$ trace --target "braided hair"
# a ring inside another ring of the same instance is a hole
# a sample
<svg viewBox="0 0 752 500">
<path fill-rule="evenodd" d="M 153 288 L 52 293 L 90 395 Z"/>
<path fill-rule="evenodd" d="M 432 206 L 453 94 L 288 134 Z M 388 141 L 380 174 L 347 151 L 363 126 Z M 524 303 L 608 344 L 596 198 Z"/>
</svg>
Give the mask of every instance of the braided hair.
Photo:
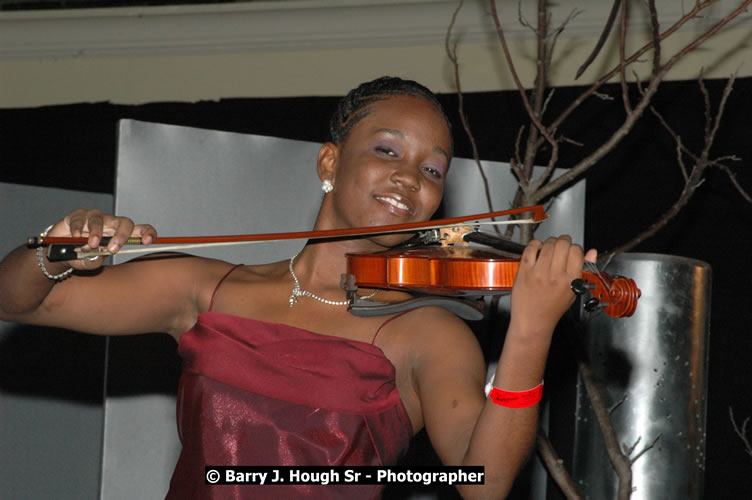
<svg viewBox="0 0 752 500">
<path fill-rule="evenodd" d="M 351 91 L 339 101 L 337 108 L 331 118 L 329 127 L 330 141 L 338 145 L 343 143 L 353 126 L 370 113 L 368 106 L 376 101 L 385 99 L 394 95 L 403 95 L 424 98 L 433 104 L 441 113 L 445 120 L 447 126 L 451 133 L 451 123 L 434 93 L 418 82 L 394 77 L 385 76 L 368 82 L 363 83 Z"/>
</svg>

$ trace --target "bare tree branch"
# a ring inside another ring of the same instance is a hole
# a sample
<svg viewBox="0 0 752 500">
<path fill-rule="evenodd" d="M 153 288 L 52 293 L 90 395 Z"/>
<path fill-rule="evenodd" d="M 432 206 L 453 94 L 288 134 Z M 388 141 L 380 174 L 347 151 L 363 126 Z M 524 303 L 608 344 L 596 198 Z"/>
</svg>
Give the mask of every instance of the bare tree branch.
<svg viewBox="0 0 752 500">
<path fill-rule="evenodd" d="M 645 90 L 639 103 L 634 108 L 633 113 L 629 114 L 622 125 L 613 133 L 611 137 L 592 153 L 561 176 L 542 187 L 531 197 L 530 202 L 535 203 L 550 196 L 580 177 L 591 167 L 606 154 L 611 151 L 632 128 L 653 97 L 666 74 L 672 67 L 688 53 L 710 37 L 734 18 L 743 12 L 748 5 L 752 4 L 752 0 L 746 0 L 743 4 L 677 52 L 652 76 L 649 84 Z M 695 7 L 692 12 L 698 11 L 706 5 L 702 4 Z M 560 115 L 559 120 L 564 115 Z"/>
<path fill-rule="evenodd" d="M 616 402 L 609 408 L 608 409 L 608 413 L 611 414 L 628 399 L 626 393 L 621 399 Z"/>
<path fill-rule="evenodd" d="M 727 166 L 723 165 L 718 165 L 728 176 L 734 186 L 741 195 L 747 202 L 752 203 L 752 196 L 745 191 L 736 179 L 735 175 Z"/>
<path fill-rule="evenodd" d="M 543 430 L 539 429 L 536 438 L 536 446 L 538 454 L 547 470 L 553 479 L 560 488 L 565 497 L 570 500 L 583 500 L 584 497 L 580 494 L 576 485 L 563 465 L 563 460 L 560 458 L 555 449 Z"/>
<path fill-rule="evenodd" d="M 552 34 L 550 43 L 547 47 L 544 53 L 545 60 L 543 67 L 544 71 L 550 67 L 554 51 L 555 44 L 559 36 L 567 26 L 581 11 L 574 9 Z M 556 162 L 549 162 L 543 174 L 532 182 L 531 190 L 537 190 L 550 179 L 556 166 Z M 537 154 L 537 148 L 536 141 L 531 141 L 527 146 L 530 153 L 527 158 L 529 164 L 527 167 L 531 175 L 533 171 L 535 158 Z M 552 89 L 538 114 L 541 119 L 547 107 L 549 99 L 553 97 L 555 89 Z M 547 3 L 543 1 L 541 7 L 547 11 Z M 546 22 L 550 24 L 550 15 L 546 12 Z M 558 138 L 556 143 L 565 142 L 562 138 Z"/>
<path fill-rule="evenodd" d="M 634 464 L 638 459 L 648 451 L 653 448 L 654 448 L 661 436 L 661 434 L 658 434 L 649 445 L 647 445 L 636 455 L 630 460 L 630 464 Z M 634 450 L 633 449 L 630 453 L 631 456 L 631 454 Z"/>
<path fill-rule="evenodd" d="M 685 179 L 684 187 L 678 199 L 653 223 L 640 233 L 627 242 L 614 249 L 603 254 L 600 259 L 609 260 L 615 254 L 627 251 L 653 235 L 663 227 L 681 211 L 704 181 L 705 170 L 709 167 L 718 165 L 718 160 L 709 159 L 711 149 L 718 131 L 728 98 L 732 90 L 736 75 L 732 75 L 726 83 L 715 117 L 713 117 L 710 100 L 704 85 L 700 79 L 700 87 L 703 95 L 705 118 L 705 135 L 703 149 L 699 155 L 695 155 L 682 144 L 680 138 L 657 111 L 652 110 L 659 118 L 660 122 L 677 141 L 677 147 L 679 158 L 679 164 Z M 681 153 L 687 154 L 694 162 L 691 172 L 687 175 L 686 168 L 681 160 Z"/>
<path fill-rule="evenodd" d="M 592 95 L 604 84 L 617 74 L 621 65 L 617 65 L 616 67 L 606 73 L 575 99 L 570 104 L 552 123 L 549 127 L 550 130 L 557 130 L 570 114 L 580 106 L 588 97 Z M 683 26 L 697 17 L 705 8 L 709 7 L 715 0 L 709 2 L 702 2 L 696 3 L 695 7 L 684 15 L 658 37 L 658 41 L 663 41 L 679 30 Z M 752 0 L 745 0 L 742 4 L 723 19 L 714 27 L 714 33 L 733 19 L 746 11 L 747 7 L 752 4 Z M 651 40 L 623 62 L 626 64 L 630 64 L 636 61 L 646 52 L 654 48 L 654 41 Z"/>
<path fill-rule="evenodd" d="M 628 2 L 623 0 L 621 7 L 620 26 L 619 61 L 620 61 L 619 67 L 620 82 L 622 93 L 622 98 L 627 116 L 633 111 L 629 100 L 629 92 L 628 83 L 626 77 L 626 66 L 625 61 L 626 57 L 625 53 L 626 47 L 627 30 Z"/>
<path fill-rule="evenodd" d="M 638 437 L 634 444 L 630 447 L 623 446 L 623 451 L 626 456 L 630 456 L 633 453 L 637 446 L 640 442 L 642 438 L 642 436 Z"/>
<path fill-rule="evenodd" d="M 740 428 L 736 421 L 734 416 L 732 407 L 729 407 L 729 414 L 731 422 L 735 432 L 742 441 L 744 445 L 745 450 L 750 457 L 752 457 L 752 445 L 749 440 L 747 436 L 747 426 L 751 418 L 748 417 L 744 419 Z"/>
<path fill-rule="evenodd" d="M 536 69 L 536 76 L 531 94 L 531 107 L 528 111 L 532 121 L 538 121 L 542 119 L 545 90 L 547 86 L 547 74 L 549 66 L 545 63 L 550 59 L 547 52 L 547 41 L 549 17 L 546 0 L 538 0 L 538 10 L 536 33 L 537 46 Z M 528 178 L 532 180 L 535 163 L 536 150 L 531 146 L 537 142 L 540 132 L 538 127 L 530 127 L 526 147 L 523 167 Z M 500 23 L 496 29 L 501 30 Z M 503 31 L 499 36 L 503 38 Z M 533 190 L 538 189 L 534 185 Z M 513 64 L 510 59 L 509 64 Z"/>
<path fill-rule="evenodd" d="M 480 160 L 480 157 L 474 136 L 471 131 L 464 109 L 464 99 L 461 87 L 459 65 L 457 54 L 457 46 L 451 44 L 451 33 L 456 22 L 457 16 L 465 1 L 461 0 L 454 12 L 445 38 L 445 49 L 448 56 L 454 67 L 455 82 L 458 98 L 458 110 L 461 122 L 472 147 L 473 158 L 476 164 L 483 183 L 488 209 L 490 212 L 494 211 L 490 191 L 489 183 Z M 524 181 L 521 178 L 519 182 Z M 496 228 L 497 233 L 499 228 Z"/>
<path fill-rule="evenodd" d="M 575 76 L 575 81 L 579 78 L 595 59 L 600 52 L 606 41 L 612 29 L 622 0 L 613 0 L 613 4 L 607 20 L 603 30 L 593 50 L 582 65 L 578 69 Z"/>
<path fill-rule="evenodd" d="M 543 186 L 532 195 L 530 201 L 535 204 L 552 195 L 582 176 L 592 166 L 615 147 L 631 130 L 658 89 L 663 77 L 668 70 L 667 69 L 652 80 L 645 95 L 631 113 L 627 115 L 621 126 L 596 150 L 565 173 Z"/>
<path fill-rule="evenodd" d="M 655 0 L 648 0 L 648 5 L 650 17 L 651 33 L 651 37 L 654 43 L 653 50 L 653 56 L 652 73 L 654 76 L 660 67 L 661 55 L 661 47 L 660 32 L 657 9 L 656 10 Z"/>
<path fill-rule="evenodd" d="M 555 47 L 559 37 L 564 31 L 568 24 L 576 17 L 582 13 L 582 11 L 577 9 L 573 9 L 565 19 L 551 34 L 551 41 L 549 45 L 548 56 L 545 62 L 545 67 L 551 67 L 553 55 L 555 51 Z M 550 22 L 550 15 L 549 17 L 549 24 Z"/>
<path fill-rule="evenodd" d="M 607 454 L 618 477 L 617 495 L 619 499 L 628 499 L 632 490 L 632 476 L 631 463 L 628 457 L 621 452 L 617 436 L 611 422 L 609 413 L 604 400 L 596 383 L 591 369 L 585 361 L 579 361 L 578 366 L 579 373 L 583 382 L 605 442 Z"/>
<path fill-rule="evenodd" d="M 537 130 L 551 146 L 552 150 L 549 165 L 555 164 L 558 157 L 558 144 L 554 137 L 549 134 L 547 128 L 541 123 L 538 115 L 532 108 L 525 89 L 520 79 L 513 62 L 504 34 L 496 8 L 495 0 L 490 0 L 491 13 L 496 29 L 497 34 L 511 74 L 522 99 L 523 104 L 531 121 Z"/>
<path fill-rule="evenodd" d="M 694 161 L 698 161 L 698 158 L 687 148 L 684 145 L 681 138 L 666 121 L 664 117 L 652 106 L 650 108 L 653 114 L 673 138 L 676 144 L 677 163 L 680 168 L 685 184 L 689 179 L 689 175 L 683 159 L 684 155 L 685 154 L 691 157 Z"/>
</svg>

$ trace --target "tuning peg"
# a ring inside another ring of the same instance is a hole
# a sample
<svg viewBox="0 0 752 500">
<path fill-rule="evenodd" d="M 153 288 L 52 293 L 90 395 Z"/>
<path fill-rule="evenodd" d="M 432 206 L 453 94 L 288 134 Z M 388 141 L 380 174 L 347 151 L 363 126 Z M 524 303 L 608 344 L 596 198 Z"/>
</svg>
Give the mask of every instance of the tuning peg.
<svg viewBox="0 0 752 500">
<path fill-rule="evenodd" d="M 590 313 L 606 307 L 609 305 L 608 303 L 599 301 L 599 300 L 593 297 L 588 300 L 584 303 L 584 307 L 585 311 Z"/>
<path fill-rule="evenodd" d="M 577 295 L 582 295 L 595 288 L 595 285 L 588 282 L 579 278 L 572 281 L 570 285 L 573 292 Z"/>
</svg>

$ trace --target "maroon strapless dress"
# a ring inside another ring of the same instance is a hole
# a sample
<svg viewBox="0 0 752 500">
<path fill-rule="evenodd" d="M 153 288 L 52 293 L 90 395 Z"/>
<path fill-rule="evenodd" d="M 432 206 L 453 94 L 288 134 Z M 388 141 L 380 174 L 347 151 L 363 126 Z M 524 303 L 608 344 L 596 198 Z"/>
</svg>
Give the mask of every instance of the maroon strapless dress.
<svg viewBox="0 0 752 500">
<path fill-rule="evenodd" d="M 183 446 L 167 495 L 169 499 L 211 499 L 378 498 L 381 487 L 373 485 L 205 485 L 205 465 L 391 465 L 407 449 L 412 429 L 396 387 L 394 367 L 379 348 L 371 344 L 318 334 L 298 328 L 214 312 L 200 314 L 195 326 L 181 336 L 178 351 L 183 359 L 183 372 L 180 380 L 177 405 L 178 432 Z"/>
</svg>

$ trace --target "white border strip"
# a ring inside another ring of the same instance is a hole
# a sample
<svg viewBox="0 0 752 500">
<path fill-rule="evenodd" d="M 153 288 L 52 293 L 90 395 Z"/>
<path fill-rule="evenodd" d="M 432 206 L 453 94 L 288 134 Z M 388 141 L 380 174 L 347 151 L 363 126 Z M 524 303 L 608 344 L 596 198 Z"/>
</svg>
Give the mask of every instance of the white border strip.
<svg viewBox="0 0 752 500">
<path fill-rule="evenodd" d="M 316 48 L 371 48 L 444 43 L 447 27 L 459 0 L 289 0 L 276 1 L 199 5 L 0 12 L 0 59 L 71 58 L 91 56 L 229 53 L 242 51 L 305 50 Z M 564 36 L 597 36 L 612 4 L 603 0 L 559 0 L 553 8 L 554 25 L 576 8 L 580 11 L 567 28 Z M 454 33 L 464 42 L 497 41 L 486 0 L 467 0 L 457 21 Z M 496 2 L 509 39 L 531 38 L 530 30 L 519 25 L 516 0 Z M 675 21 L 683 12 L 682 2 L 661 2 L 663 25 Z M 730 10 L 736 2 L 723 0 L 707 11 L 702 23 L 709 23 L 715 14 Z M 534 21 L 534 2 L 523 2 L 528 20 Z M 635 8 L 635 17 L 640 17 L 639 8 Z"/>
</svg>

